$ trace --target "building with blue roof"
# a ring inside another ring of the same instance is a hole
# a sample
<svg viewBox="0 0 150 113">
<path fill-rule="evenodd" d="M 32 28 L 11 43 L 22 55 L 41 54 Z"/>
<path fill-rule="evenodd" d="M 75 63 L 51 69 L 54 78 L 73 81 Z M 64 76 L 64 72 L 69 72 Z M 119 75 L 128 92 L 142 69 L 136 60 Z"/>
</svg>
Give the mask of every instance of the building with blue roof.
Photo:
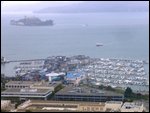
<svg viewBox="0 0 150 113">
<path fill-rule="evenodd" d="M 81 73 L 72 72 L 68 72 L 66 75 L 65 79 L 68 84 L 72 84 L 76 85 L 79 84 L 79 83 L 81 79 L 82 78 Z"/>
</svg>

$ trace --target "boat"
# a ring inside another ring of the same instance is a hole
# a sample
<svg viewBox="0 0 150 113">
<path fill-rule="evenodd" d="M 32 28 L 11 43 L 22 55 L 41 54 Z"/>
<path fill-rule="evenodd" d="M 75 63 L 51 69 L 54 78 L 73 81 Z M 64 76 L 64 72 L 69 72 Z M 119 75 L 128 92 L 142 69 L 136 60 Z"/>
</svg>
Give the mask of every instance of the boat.
<svg viewBox="0 0 150 113">
<path fill-rule="evenodd" d="M 104 45 L 100 43 L 96 43 L 96 45 L 97 47 L 102 46 Z"/>
<path fill-rule="evenodd" d="M 53 20 L 47 20 L 43 21 L 36 17 L 26 17 L 26 15 L 23 19 L 15 20 L 11 20 L 10 23 L 11 25 L 22 26 L 53 26 L 54 25 Z"/>
</svg>

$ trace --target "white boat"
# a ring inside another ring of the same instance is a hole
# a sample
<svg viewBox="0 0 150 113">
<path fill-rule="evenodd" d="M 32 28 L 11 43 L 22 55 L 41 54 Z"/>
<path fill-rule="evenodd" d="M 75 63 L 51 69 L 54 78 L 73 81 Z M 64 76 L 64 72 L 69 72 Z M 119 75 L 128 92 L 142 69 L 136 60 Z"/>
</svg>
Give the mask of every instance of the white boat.
<svg viewBox="0 0 150 113">
<path fill-rule="evenodd" d="M 104 45 L 100 43 L 96 43 L 96 45 L 97 47 L 102 46 Z"/>
</svg>

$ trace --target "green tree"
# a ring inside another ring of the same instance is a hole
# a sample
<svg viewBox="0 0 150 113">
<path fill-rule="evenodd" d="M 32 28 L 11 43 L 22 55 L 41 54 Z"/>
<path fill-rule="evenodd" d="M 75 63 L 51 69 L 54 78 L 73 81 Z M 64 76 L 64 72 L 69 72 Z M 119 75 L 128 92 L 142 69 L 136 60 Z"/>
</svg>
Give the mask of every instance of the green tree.
<svg viewBox="0 0 150 113">
<path fill-rule="evenodd" d="M 124 93 L 124 97 L 127 98 L 131 98 L 133 94 L 132 89 L 129 87 L 127 87 Z"/>
<path fill-rule="evenodd" d="M 28 109 L 26 110 L 24 111 L 26 112 L 33 112 L 29 109 Z"/>
<path fill-rule="evenodd" d="M 104 85 L 100 85 L 99 88 L 100 89 L 104 89 Z"/>
<path fill-rule="evenodd" d="M 1 112 L 10 112 L 7 110 L 2 110 L 1 108 Z"/>
<path fill-rule="evenodd" d="M 61 84 L 59 84 L 59 85 L 55 87 L 54 92 L 55 93 L 64 88 L 65 87 Z"/>
<path fill-rule="evenodd" d="M 107 86 L 106 89 L 107 90 L 111 91 L 115 91 L 116 90 L 111 87 L 112 86 Z"/>
</svg>

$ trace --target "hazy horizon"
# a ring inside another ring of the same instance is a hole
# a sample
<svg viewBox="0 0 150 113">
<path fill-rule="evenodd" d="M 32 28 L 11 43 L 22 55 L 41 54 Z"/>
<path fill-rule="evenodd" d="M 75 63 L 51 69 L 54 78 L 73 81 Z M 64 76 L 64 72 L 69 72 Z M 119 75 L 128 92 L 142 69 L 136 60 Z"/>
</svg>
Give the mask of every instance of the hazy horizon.
<svg viewBox="0 0 150 113">
<path fill-rule="evenodd" d="M 70 6 L 69 8 L 74 6 L 75 5 L 81 4 L 86 6 L 88 4 L 83 4 L 89 2 L 89 4 L 92 3 L 97 3 L 105 7 L 105 6 L 109 6 L 110 4 L 110 9 L 112 4 L 112 6 L 119 4 L 121 6 L 123 4 L 125 4 L 125 7 L 129 8 L 127 7 L 131 5 L 133 5 L 130 7 L 145 7 L 143 6 L 148 5 L 148 1 L 85 1 L 87 2 L 83 1 L 2 1 L 0 2 L 4 4 L 1 4 L 1 10 L 2 14 L 4 12 L 30 12 L 37 11 L 42 9 L 51 7 L 55 9 L 55 8 L 60 7 L 66 6 Z M 112 8 L 113 9 L 115 7 L 112 7 Z M 98 7 L 97 5 L 96 7 Z"/>
</svg>

